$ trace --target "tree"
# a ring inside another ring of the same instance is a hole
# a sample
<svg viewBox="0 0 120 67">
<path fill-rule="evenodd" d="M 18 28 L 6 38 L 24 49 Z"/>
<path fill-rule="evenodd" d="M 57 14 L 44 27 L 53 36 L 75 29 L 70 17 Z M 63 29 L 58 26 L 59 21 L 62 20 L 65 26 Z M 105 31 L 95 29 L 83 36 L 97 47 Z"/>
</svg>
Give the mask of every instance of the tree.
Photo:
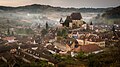
<svg viewBox="0 0 120 67">
<path fill-rule="evenodd" d="M 62 36 L 61 30 L 58 30 L 57 32 L 57 36 Z"/>
<path fill-rule="evenodd" d="M 47 22 L 46 23 L 46 28 L 48 31 L 49 26 Z"/>
<path fill-rule="evenodd" d="M 41 32 L 43 36 L 47 34 L 48 31 L 45 29 L 44 28 Z"/>
<path fill-rule="evenodd" d="M 66 29 L 62 29 L 57 31 L 57 35 L 60 36 L 64 37 L 67 36 L 67 30 Z"/>
<path fill-rule="evenodd" d="M 25 30 L 26 34 L 32 34 L 33 32 L 34 31 L 30 28 L 29 28 Z"/>
<path fill-rule="evenodd" d="M 76 58 L 81 59 L 85 58 L 86 56 L 85 57 L 84 52 L 79 52 L 76 57 Z"/>
<path fill-rule="evenodd" d="M 37 27 L 39 30 L 41 27 L 40 22 Z"/>
<path fill-rule="evenodd" d="M 62 33 L 64 37 L 65 36 L 67 35 L 67 30 L 66 29 L 62 29 Z"/>
<path fill-rule="evenodd" d="M 112 29 L 113 32 L 115 32 L 115 26 L 113 26 Z"/>
<path fill-rule="evenodd" d="M 12 30 L 11 35 L 14 35 L 14 32 Z"/>
<path fill-rule="evenodd" d="M 8 37 L 10 35 L 10 31 L 8 27 L 7 33 Z"/>
</svg>

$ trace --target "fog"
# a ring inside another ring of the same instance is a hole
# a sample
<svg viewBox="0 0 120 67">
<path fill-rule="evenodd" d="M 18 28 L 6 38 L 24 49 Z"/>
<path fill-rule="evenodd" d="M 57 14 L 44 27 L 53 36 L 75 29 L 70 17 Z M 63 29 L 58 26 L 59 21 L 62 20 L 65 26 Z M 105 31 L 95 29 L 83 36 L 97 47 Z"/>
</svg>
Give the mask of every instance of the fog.
<svg viewBox="0 0 120 67">
<path fill-rule="evenodd" d="M 0 12 L 0 18 L 5 18 L 6 20 L 10 20 L 14 21 L 18 23 L 23 23 L 21 24 L 27 23 L 31 25 L 29 26 L 33 26 L 39 23 L 40 24 L 42 25 L 40 26 L 44 26 L 46 22 L 51 26 L 56 26 L 57 23 L 58 25 L 60 18 L 64 18 L 62 19 L 65 20 L 66 16 L 70 15 L 72 12 L 54 12 L 40 13 L 35 13 L 21 12 L 15 12 L 17 13 L 9 12 Z M 81 14 L 83 18 L 82 20 L 83 20 L 88 23 L 89 22 L 93 19 L 92 18 L 96 17 L 98 14 L 99 13 L 81 13 Z M 5 22 L 5 19 L 4 21 L 0 20 L 0 21 Z"/>
</svg>

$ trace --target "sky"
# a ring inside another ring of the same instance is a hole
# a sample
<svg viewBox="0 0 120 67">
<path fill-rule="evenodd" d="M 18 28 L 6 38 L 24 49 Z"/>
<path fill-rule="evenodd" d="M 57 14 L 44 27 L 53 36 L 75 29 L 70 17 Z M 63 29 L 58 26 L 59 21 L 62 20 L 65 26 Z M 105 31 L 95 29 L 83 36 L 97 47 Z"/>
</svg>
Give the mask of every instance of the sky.
<svg viewBox="0 0 120 67">
<path fill-rule="evenodd" d="M 0 0 L 0 6 L 13 6 L 14 7 L 27 5 L 34 4 L 50 5 L 52 6 L 59 7 L 66 7 L 64 8 L 70 7 L 81 8 L 85 7 L 90 8 L 102 8 L 113 7 L 120 6 L 120 0 Z"/>
</svg>

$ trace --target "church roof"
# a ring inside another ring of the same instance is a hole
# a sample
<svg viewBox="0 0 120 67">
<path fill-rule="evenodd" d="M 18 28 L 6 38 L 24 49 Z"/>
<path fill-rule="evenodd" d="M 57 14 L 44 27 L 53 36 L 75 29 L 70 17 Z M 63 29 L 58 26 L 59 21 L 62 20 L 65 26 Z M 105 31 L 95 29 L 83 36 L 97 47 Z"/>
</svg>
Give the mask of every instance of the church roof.
<svg viewBox="0 0 120 67">
<path fill-rule="evenodd" d="M 72 22 L 72 20 L 70 16 L 67 16 L 66 20 L 64 21 L 69 23 L 70 22 Z"/>
<path fill-rule="evenodd" d="M 82 18 L 81 14 L 79 13 L 72 13 L 71 15 L 71 19 L 74 20 L 81 20 Z"/>
</svg>

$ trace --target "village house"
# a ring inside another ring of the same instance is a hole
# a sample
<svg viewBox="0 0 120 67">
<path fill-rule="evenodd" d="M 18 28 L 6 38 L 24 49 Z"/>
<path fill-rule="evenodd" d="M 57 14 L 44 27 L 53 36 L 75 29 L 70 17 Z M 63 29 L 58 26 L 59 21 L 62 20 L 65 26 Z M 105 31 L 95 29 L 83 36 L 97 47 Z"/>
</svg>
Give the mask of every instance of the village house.
<svg viewBox="0 0 120 67">
<path fill-rule="evenodd" d="M 91 33 L 84 35 L 81 36 L 77 39 L 76 39 L 80 45 L 95 44 L 101 47 L 105 47 L 105 41 L 100 37 L 96 34 L 89 34 Z"/>
<path fill-rule="evenodd" d="M 70 32 L 68 33 L 68 37 L 76 39 L 78 38 L 79 34 L 77 31 L 73 31 L 75 32 Z"/>
<path fill-rule="evenodd" d="M 7 42 L 8 41 L 3 40 L 1 36 L 0 39 L 0 44 L 3 44 Z"/>
<path fill-rule="evenodd" d="M 18 41 L 14 39 L 16 39 L 16 37 L 6 37 L 2 39 L 5 41 L 8 41 L 9 43 L 16 42 Z"/>
<path fill-rule="evenodd" d="M 77 40 L 72 40 L 70 38 L 66 44 L 66 51 L 61 51 L 58 53 L 63 54 L 68 54 L 66 53 L 70 52 L 72 57 L 76 55 L 77 55 L 78 52 L 83 52 L 87 55 L 92 54 L 90 53 L 95 53 L 95 54 L 103 51 L 101 47 L 95 44 L 94 44 L 80 45 Z"/>
<path fill-rule="evenodd" d="M 14 53 L 17 52 L 17 49 L 12 49 L 11 48 L 10 53 Z"/>
<path fill-rule="evenodd" d="M 87 45 L 85 45 L 79 46 L 75 48 L 74 48 L 73 52 L 83 52 L 87 55 L 91 54 L 92 53 L 96 54 L 103 51 L 98 45 L 92 44 L 91 45 L 89 44 Z"/>
<path fill-rule="evenodd" d="M 82 34 L 76 31 L 74 32 L 70 32 L 68 35 L 68 37 L 76 39 L 80 45 L 94 44 L 95 44 L 101 47 L 105 47 L 105 43 L 104 39 L 101 39 L 103 38 L 96 34 L 85 33 L 87 34 Z"/>
<path fill-rule="evenodd" d="M 89 24 L 85 22 L 84 22 L 81 28 L 83 28 L 85 30 L 94 30 L 94 26 L 92 22 L 89 23 L 91 24 Z"/>
<path fill-rule="evenodd" d="M 38 38 L 34 36 L 18 36 L 16 39 L 19 41 L 17 42 L 24 44 L 22 43 L 27 44 L 31 44 L 36 45 L 40 42 L 40 38 Z"/>
</svg>

